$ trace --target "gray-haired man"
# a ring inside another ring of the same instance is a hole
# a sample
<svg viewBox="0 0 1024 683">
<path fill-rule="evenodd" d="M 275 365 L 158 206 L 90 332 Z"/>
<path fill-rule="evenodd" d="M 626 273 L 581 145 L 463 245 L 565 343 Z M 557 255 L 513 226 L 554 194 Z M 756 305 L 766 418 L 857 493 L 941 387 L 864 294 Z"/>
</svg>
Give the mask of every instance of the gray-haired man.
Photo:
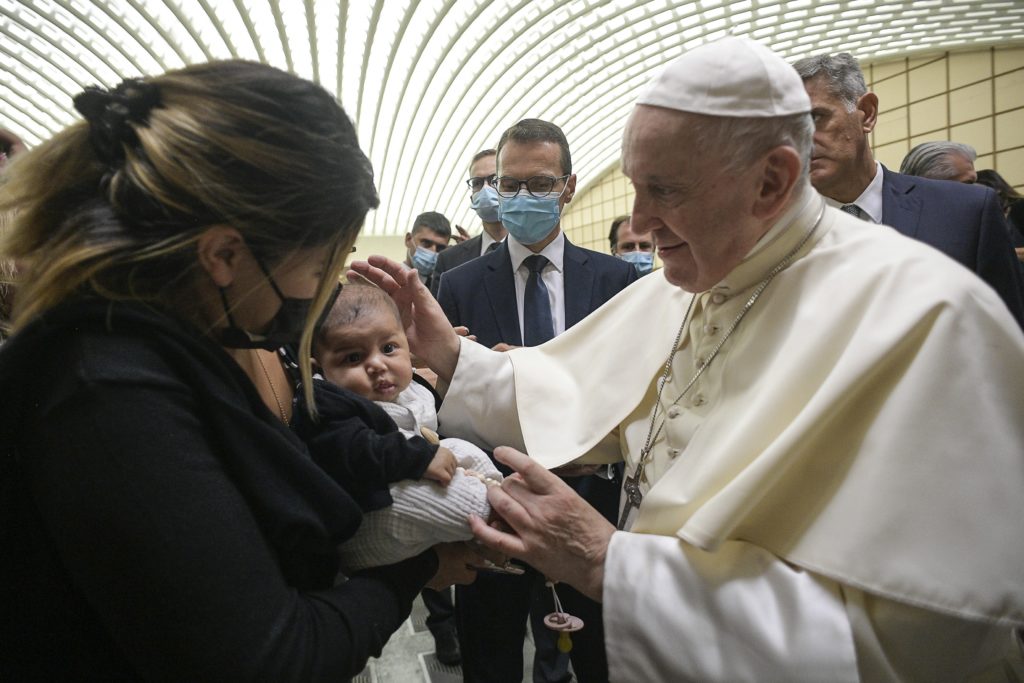
<svg viewBox="0 0 1024 683">
<path fill-rule="evenodd" d="M 919 144 L 912 149 L 903 160 L 900 167 L 900 173 L 939 180 L 950 180 L 963 183 L 972 184 L 978 179 L 974 165 L 977 155 L 976 151 L 971 145 L 948 141 L 933 141 Z"/>
<path fill-rule="evenodd" d="M 868 91 L 857 60 L 847 53 L 809 57 L 795 63 L 811 101 L 815 130 L 810 175 L 811 184 L 835 206 L 868 222 L 891 226 L 903 234 L 933 246 L 974 272 L 996 290 L 1020 325 L 1024 327 L 1024 278 L 1012 247 L 997 195 L 989 188 L 931 180 L 894 173 L 873 158 L 868 138 L 877 121 L 879 100 L 876 94 Z"/>
</svg>

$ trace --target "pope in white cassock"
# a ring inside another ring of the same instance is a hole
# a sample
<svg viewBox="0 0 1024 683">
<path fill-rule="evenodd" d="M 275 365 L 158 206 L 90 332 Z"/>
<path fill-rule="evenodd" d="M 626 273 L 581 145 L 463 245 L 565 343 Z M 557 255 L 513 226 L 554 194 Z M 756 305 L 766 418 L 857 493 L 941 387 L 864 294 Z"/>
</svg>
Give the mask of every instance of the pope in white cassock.
<svg viewBox="0 0 1024 683">
<path fill-rule="evenodd" d="M 927 246 L 828 207 L 806 180 L 813 134 L 809 100 L 795 71 L 771 51 L 746 39 L 730 38 L 693 50 L 674 62 L 640 97 L 624 132 L 623 169 L 636 189 L 632 229 L 651 233 L 665 268 L 633 285 L 581 323 L 543 346 L 498 354 L 454 334 L 426 289 L 397 264 L 377 257 L 352 268 L 391 292 L 403 311 L 414 352 L 449 383 L 441 415 L 443 432 L 501 448 L 496 455 L 519 472 L 490 490 L 491 503 L 508 525 L 500 529 L 473 520 L 478 539 L 603 602 L 608 660 L 613 681 L 773 681 L 1020 680 L 1023 676 L 1021 632 L 1024 604 L 1024 337 L 998 296 L 971 272 Z M 611 526 L 545 468 L 624 460 L 626 465 L 621 531 Z"/>
</svg>

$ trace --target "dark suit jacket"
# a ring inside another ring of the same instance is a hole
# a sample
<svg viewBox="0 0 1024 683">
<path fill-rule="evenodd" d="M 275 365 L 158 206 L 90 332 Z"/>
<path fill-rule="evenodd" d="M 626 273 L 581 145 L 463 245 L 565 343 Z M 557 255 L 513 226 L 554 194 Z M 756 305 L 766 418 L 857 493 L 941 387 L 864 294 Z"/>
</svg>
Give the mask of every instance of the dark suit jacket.
<svg viewBox="0 0 1024 683">
<path fill-rule="evenodd" d="M 1020 325 L 1024 328 L 1024 287 L 1020 263 L 1015 256 L 998 198 L 995 192 L 984 186 L 934 180 L 895 173 L 883 167 L 883 207 L 882 222 L 895 228 L 901 233 L 930 245 L 972 270 L 998 293 Z"/>
<path fill-rule="evenodd" d="M 490 347 L 502 342 L 515 345 L 522 345 L 515 291 L 515 281 L 507 245 L 503 244 L 492 252 L 444 273 L 441 278 L 437 299 L 453 325 L 465 325 L 481 344 Z M 636 269 L 626 261 L 573 245 L 565 240 L 563 274 L 564 280 L 565 324 L 567 330 L 638 278 Z"/>
<path fill-rule="evenodd" d="M 480 256 L 482 236 L 477 235 L 464 241 L 450 246 L 440 252 L 436 261 L 435 268 L 430 280 L 429 285 L 432 294 L 437 298 L 439 285 L 442 274 L 454 268 Z"/>
</svg>

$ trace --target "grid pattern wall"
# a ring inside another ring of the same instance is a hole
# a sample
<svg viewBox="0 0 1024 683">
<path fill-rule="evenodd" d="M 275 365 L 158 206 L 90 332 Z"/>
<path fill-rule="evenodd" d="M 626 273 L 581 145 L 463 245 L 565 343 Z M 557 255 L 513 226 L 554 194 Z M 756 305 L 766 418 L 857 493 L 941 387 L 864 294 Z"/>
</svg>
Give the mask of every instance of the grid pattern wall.
<svg viewBox="0 0 1024 683">
<path fill-rule="evenodd" d="M 1019 190 L 1024 188 L 1024 48 L 1016 47 L 957 53 L 945 53 L 878 63 L 864 67 L 870 89 L 878 95 L 880 116 L 872 137 L 872 145 L 877 159 L 893 170 L 898 169 L 903 158 L 912 147 L 922 142 L 938 140 L 950 140 L 972 145 L 978 152 L 977 169 L 994 169 Z"/>
<path fill-rule="evenodd" d="M 562 229 L 573 244 L 604 253 L 610 253 L 608 235 L 612 221 L 617 217 L 631 212 L 634 198 L 634 194 L 631 184 L 621 171 L 617 161 L 583 190 L 576 195 L 571 203 L 567 206 L 561 222 Z"/>
<path fill-rule="evenodd" d="M 862 65 L 869 88 L 879 96 L 880 116 L 871 138 L 875 157 L 889 168 L 897 171 L 904 156 L 917 143 L 936 140 L 951 140 L 972 145 L 978 152 L 977 169 L 993 168 L 1020 191 L 1024 191 L 1024 47 L 996 47 L 972 52 L 943 53 Z M 563 215 L 562 226 L 571 241 L 597 251 L 608 253 L 607 235 L 611 222 L 618 216 L 630 212 L 633 199 L 632 187 L 616 163 L 578 194 Z"/>
</svg>

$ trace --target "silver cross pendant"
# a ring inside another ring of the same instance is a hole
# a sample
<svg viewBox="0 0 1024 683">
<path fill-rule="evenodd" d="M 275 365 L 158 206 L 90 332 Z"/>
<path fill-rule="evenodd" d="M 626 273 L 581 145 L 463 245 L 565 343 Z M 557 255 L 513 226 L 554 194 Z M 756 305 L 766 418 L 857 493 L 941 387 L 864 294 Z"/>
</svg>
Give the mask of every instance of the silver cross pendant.
<svg viewBox="0 0 1024 683">
<path fill-rule="evenodd" d="M 643 497 L 639 486 L 643 464 L 640 464 L 632 476 L 628 477 L 624 480 L 623 487 L 626 499 L 623 509 L 618 522 L 617 529 L 623 530 L 633 509 L 640 506 Z"/>
</svg>

